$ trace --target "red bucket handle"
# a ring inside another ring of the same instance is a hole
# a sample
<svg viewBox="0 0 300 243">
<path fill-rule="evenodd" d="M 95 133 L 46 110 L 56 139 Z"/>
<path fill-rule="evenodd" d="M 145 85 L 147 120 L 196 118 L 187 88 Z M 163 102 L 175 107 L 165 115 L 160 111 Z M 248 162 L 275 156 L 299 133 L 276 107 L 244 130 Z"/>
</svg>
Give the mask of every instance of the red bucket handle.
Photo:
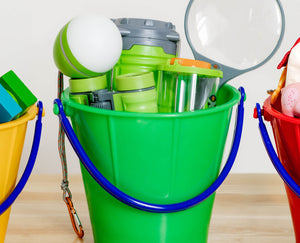
<svg viewBox="0 0 300 243">
<path fill-rule="evenodd" d="M 262 118 L 262 111 L 259 104 L 257 103 L 255 108 L 254 111 L 254 118 L 258 118 L 259 122 L 259 128 L 261 136 L 262 139 L 270 159 L 273 164 L 273 165 L 278 173 L 282 179 L 291 190 L 299 197 L 300 197 L 300 187 L 289 174 L 283 166 L 275 151 L 271 141 L 267 130 Z M 267 116 L 267 119 L 265 120 L 269 119 Z"/>
</svg>

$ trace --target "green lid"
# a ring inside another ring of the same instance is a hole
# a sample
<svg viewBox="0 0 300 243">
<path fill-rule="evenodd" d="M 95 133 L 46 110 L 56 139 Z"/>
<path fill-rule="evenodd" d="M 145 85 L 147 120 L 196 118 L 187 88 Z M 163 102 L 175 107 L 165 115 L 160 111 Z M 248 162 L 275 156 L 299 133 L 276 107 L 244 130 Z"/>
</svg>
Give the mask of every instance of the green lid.
<svg viewBox="0 0 300 243">
<path fill-rule="evenodd" d="M 103 76 L 99 76 L 91 78 L 74 79 L 70 79 L 69 81 L 70 91 L 71 93 L 75 93 L 88 92 L 107 88 L 107 80 L 106 75 L 101 75 Z"/>
<path fill-rule="evenodd" d="M 37 100 L 35 96 L 28 88 L 12 70 L 9 71 L 2 76 L 0 78 L 0 83 L 14 98 L 22 109 L 23 112 L 28 110 L 27 109 L 27 108 L 34 104 Z"/>
<path fill-rule="evenodd" d="M 221 78 L 223 77 L 223 73 L 221 70 L 208 68 L 200 68 L 195 66 L 191 66 L 183 65 L 181 64 L 180 60 L 176 60 L 176 59 L 171 62 L 172 59 L 169 59 L 166 64 L 161 64 L 157 66 L 157 69 L 163 71 L 167 71 L 181 73 L 191 74 L 195 74 L 200 75 L 204 77 L 213 78 L 217 77 Z"/>
<path fill-rule="evenodd" d="M 131 73 L 117 76 L 116 79 L 116 87 L 117 91 L 121 91 L 136 90 L 143 89 L 155 86 L 155 84 L 153 72 L 145 72 L 141 73 Z"/>
</svg>

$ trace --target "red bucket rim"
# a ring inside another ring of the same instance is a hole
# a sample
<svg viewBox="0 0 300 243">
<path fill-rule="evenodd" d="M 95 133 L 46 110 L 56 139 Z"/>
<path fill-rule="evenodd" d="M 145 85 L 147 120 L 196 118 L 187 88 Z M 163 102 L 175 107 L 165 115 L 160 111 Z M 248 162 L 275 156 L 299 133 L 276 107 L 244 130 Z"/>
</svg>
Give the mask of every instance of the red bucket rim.
<svg viewBox="0 0 300 243">
<path fill-rule="evenodd" d="M 274 117 L 281 120 L 295 124 L 300 124 L 300 119 L 298 118 L 291 117 L 284 114 L 280 112 L 271 105 L 271 96 L 270 96 L 264 101 L 263 108 L 264 112 L 264 116 L 266 120 L 271 120 L 268 118 L 273 117 Z"/>
</svg>

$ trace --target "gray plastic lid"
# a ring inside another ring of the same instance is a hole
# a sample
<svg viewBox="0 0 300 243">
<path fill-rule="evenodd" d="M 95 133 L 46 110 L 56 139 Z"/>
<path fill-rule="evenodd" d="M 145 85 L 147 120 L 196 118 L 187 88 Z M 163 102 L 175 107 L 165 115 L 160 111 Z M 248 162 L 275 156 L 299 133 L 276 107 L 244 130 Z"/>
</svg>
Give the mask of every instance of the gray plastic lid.
<svg viewBox="0 0 300 243">
<path fill-rule="evenodd" d="M 157 20 L 147 19 L 125 18 L 112 19 L 119 29 L 122 36 L 123 42 L 123 50 L 128 50 L 134 45 L 158 46 L 162 47 L 165 53 L 175 55 L 177 54 L 178 43 L 180 39 L 179 34 L 175 30 L 175 26 L 170 22 L 166 22 Z"/>
</svg>

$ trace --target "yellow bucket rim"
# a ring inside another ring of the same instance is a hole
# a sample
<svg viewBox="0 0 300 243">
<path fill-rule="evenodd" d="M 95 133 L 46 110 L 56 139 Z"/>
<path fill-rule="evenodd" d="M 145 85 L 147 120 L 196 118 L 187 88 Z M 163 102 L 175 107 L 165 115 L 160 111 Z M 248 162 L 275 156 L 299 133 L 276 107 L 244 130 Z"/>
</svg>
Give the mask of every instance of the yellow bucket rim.
<svg viewBox="0 0 300 243">
<path fill-rule="evenodd" d="M 29 120 L 33 120 L 38 113 L 38 108 L 35 104 L 33 105 L 32 105 L 26 113 L 19 118 L 15 120 L 1 124 L 0 125 L 0 130 L 2 130 L 14 127 L 25 123 L 29 121 Z"/>
</svg>

